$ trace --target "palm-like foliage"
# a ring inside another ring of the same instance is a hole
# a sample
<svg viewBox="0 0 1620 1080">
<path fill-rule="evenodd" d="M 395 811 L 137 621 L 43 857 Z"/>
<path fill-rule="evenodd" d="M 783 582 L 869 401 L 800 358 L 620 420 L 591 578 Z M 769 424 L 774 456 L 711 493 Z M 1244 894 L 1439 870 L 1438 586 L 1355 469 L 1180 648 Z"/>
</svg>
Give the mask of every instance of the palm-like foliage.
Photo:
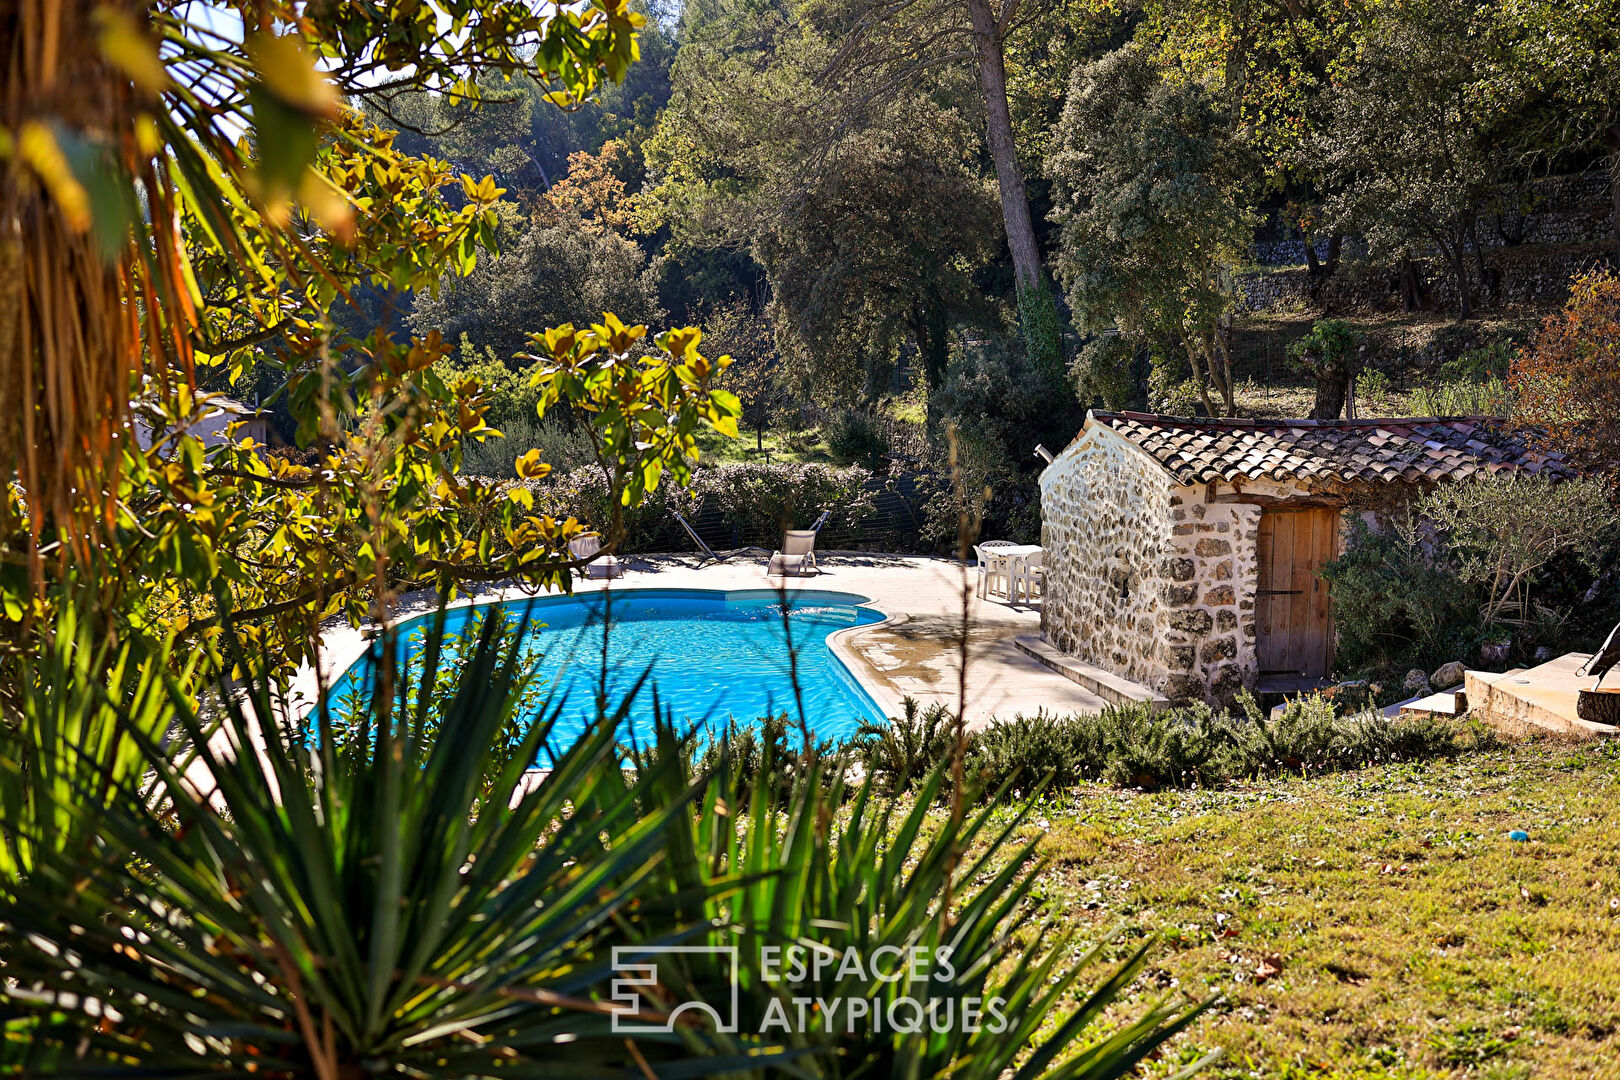
<svg viewBox="0 0 1620 1080">
<path fill-rule="evenodd" d="M 293 0 L 16 0 L 0 23 L 6 92 L 0 99 L 0 408 L 23 422 L 0 428 L 0 479 L 20 481 L 36 562 L 40 538 L 60 529 L 81 563 L 113 528 L 117 485 L 130 439 L 123 420 L 144 373 L 163 397 L 192 386 L 196 366 L 226 351 L 219 341 L 261 342 L 312 316 L 303 302 L 341 289 L 345 257 L 330 237 L 352 239 L 357 227 L 384 229 L 393 200 L 358 199 L 344 187 L 344 169 L 315 160 L 322 141 L 346 144 L 360 160 L 360 171 L 398 169 L 394 154 L 341 120 L 337 94 L 429 87 L 477 99 L 480 71 L 527 72 L 552 87 L 558 104 L 578 104 L 608 80 L 620 80 L 636 55 L 634 31 L 644 20 L 621 0 L 563 4 L 517 0 L 395 0 L 311 5 Z M 472 241 L 453 229 L 445 246 L 406 228 L 392 247 L 397 265 L 366 268 L 407 282 L 411 272 L 471 258 Z M 8 492 L 0 502 L 0 526 L 12 528 L 25 507 Z M 228 293 L 209 278 L 230 276 Z"/>
<path fill-rule="evenodd" d="M 770 762 L 739 786 L 723 753 L 698 802 L 668 829 L 669 855 L 658 876 L 679 924 L 709 925 L 708 945 L 739 945 L 740 1033 L 764 1031 L 793 1052 L 785 1070 L 812 1077 L 1095 1078 L 1125 1076 L 1208 1006 L 1160 1004 L 1112 1031 L 1098 1032 L 1100 1016 L 1141 973 L 1151 941 L 1087 986 L 1104 955 L 1102 943 L 1079 951 L 1074 933 L 1040 923 L 1032 891 L 1043 869 L 1033 842 L 1015 840 L 1034 802 L 1001 817 L 989 801 L 955 827 L 931 817 L 949 768 L 931 768 L 909 807 L 879 800 L 873 778 L 847 783 L 843 763 L 811 752 L 794 757 L 792 775 Z M 791 982 L 786 959 L 775 973 L 754 962 L 761 946 L 797 947 L 833 953 L 839 960 L 799 983 Z M 700 957 L 679 970 L 671 1000 L 688 993 L 707 995 L 725 987 L 726 972 Z M 654 758 L 681 756 L 677 739 L 666 733 Z M 921 968 L 896 981 L 888 978 L 912 956 L 924 957 Z M 803 1029 L 796 998 L 820 1001 Z M 851 1001 L 865 1001 L 872 1013 L 857 1019 L 847 1012 Z M 842 960 L 853 951 L 862 971 L 843 970 Z M 892 1016 L 908 1027 L 921 1017 L 921 1032 L 897 1031 Z M 745 1033 L 729 1047 L 740 1054 L 751 1046 Z M 772 1015 L 789 1018 L 788 1030 L 767 1021 Z"/>
<path fill-rule="evenodd" d="M 30 870 L 40 851 L 77 850 L 85 839 L 83 805 L 97 803 L 115 789 L 133 783 L 145 771 L 143 754 L 126 732 L 133 729 L 150 737 L 163 733 L 167 720 L 165 674 L 176 692 L 189 685 L 195 664 L 170 664 L 161 651 L 154 657 L 138 640 L 97 646 L 93 619 L 84 614 L 71 589 L 65 593 L 40 654 L 10 667 L 13 682 L 0 697 L 0 890 Z"/>
<path fill-rule="evenodd" d="M 281 702 L 262 684 L 223 699 L 224 718 L 213 732 L 182 693 L 169 699 L 177 738 L 160 742 L 142 724 L 125 727 L 151 783 L 110 777 L 105 799 L 89 784 L 50 789 L 53 807 L 96 841 L 77 850 L 41 844 L 28 874 L 0 904 L 8 1003 L 40 1017 L 29 1049 L 33 1064 L 71 1070 L 128 1066 L 147 1072 L 336 1077 L 370 1073 L 419 1076 L 582 1074 L 611 1070 L 627 1052 L 622 1040 L 602 1040 L 608 1017 L 589 995 L 607 978 L 596 951 L 614 913 L 647 884 L 669 821 L 684 819 L 685 782 L 669 764 L 624 781 L 611 718 L 558 757 L 543 778 L 524 770 L 544 748 L 549 718 L 530 725 L 521 748 L 493 764 L 485 750 L 508 719 L 520 684 L 517 649 L 499 647 L 493 619 L 439 712 L 437 737 L 423 734 L 431 685 L 414 694 L 390 693 L 386 676 L 370 703 L 371 728 L 334 750 L 330 715 L 319 709 L 314 727 L 287 738 Z M 440 666 L 431 635 L 424 681 Z M 180 748 L 195 750 L 197 767 L 181 770 Z"/>
</svg>

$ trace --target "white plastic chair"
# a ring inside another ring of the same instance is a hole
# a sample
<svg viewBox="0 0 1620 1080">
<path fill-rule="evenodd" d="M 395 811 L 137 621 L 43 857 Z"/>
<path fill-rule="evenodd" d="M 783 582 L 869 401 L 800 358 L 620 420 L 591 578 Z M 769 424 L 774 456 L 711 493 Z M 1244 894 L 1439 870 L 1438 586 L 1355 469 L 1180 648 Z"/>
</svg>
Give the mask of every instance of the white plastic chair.
<svg viewBox="0 0 1620 1080">
<path fill-rule="evenodd" d="M 1003 581 L 1004 587 L 1010 587 L 1008 561 L 1007 557 L 995 554 L 995 549 L 1018 546 L 1009 540 L 991 540 L 975 546 L 975 552 L 980 574 L 978 597 L 983 598 L 989 593 L 994 593 L 994 579 L 999 578 Z"/>
<path fill-rule="evenodd" d="M 613 578 L 622 575 L 622 568 L 616 557 L 610 554 L 596 559 L 580 569 L 583 576 Z M 579 536 L 569 541 L 569 550 L 571 557 L 577 560 L 589 559 L 601 550 L 602 542 L 599 534 L 591 533 Z"/>
<path fill-rule="evenodd" d="M 1010 570 L 1009 597 L 1016 600 L 1020 598 L 1027 603 L 1034 594 L 1034 588 L 1039 587 L 1044 595 L 1044 551 L 1037 551 L 1011 561 L 1013 565 Z"/>
<path fill-rule="evenodd" d="M 767 570 L 767 576 L 780 575 L 802 576 L 807 569 L 819 571 L 813 551 L 818 529 L 803 530 L 788 530 L 784 532 L 782 549 L 772 555 Z"/>
</svg>

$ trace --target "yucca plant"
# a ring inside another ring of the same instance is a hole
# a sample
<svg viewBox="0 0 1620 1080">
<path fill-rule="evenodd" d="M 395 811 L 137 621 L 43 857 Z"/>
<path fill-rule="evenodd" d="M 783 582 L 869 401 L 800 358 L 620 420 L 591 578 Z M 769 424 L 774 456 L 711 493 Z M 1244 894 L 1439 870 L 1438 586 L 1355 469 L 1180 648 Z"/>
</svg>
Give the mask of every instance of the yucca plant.
<svg viewBox="0 0 1620 1080">
<path fill-rule="evenodd" d="M 145 771 L 143 754 L 128 732 L 132 729 L 155 739 L 167 725 L 166 703 L 170 686 L 183 692 L 196 670 L 196 662 L 170 664 L 163 650 L 148 650 L 138 638 L 114 644 L 96 641 L 95 622 L 82 611 L 84 597 L 69 585 L 58 595 L 54 618 L 39 655 L 10 661 L 0 675 L 7 685 L 0 693 L 0 892 L 29 871 L 41 851 L 77 850 L 85 839 L 84 805 L 96 803 L 117 787 L 135 783 Z"/>
<path fill-rule="evenodd" d="M 1016 839 L 1035 802 L 998 814 L 989 798 L 954 827 L 934 810 L 950 770 L 947 762 L 927 771 L 909 804 L 881 798 L 872 776 L 852 781 L 839 758 L 804 758 L 792 774 L 767 762 L 739 792 L 723 754 L 700 799 L 667 830 L 668 851 L 646 903 L 662 917 L 631 929 L 652 936 L 668 922 L 709 928 L 686 943 L 737 948 L 737 1033 L 716 1041 L 739 1056 L 780 1044 L 792 1055 L 783 1063 L 757 1068 L 755 1076 L 783 1068 L 805 1077 L 937 1077 L 1026 1079 L 1122 1077 L 1188 1025 L 1211 1003 L 1155 1004 L 1111 1030 L 1101 1030 L 1102 1015 L 1139 976 L 1153 943 L 1147 941 L 1116 965 L 1105 965 L 1106 940 L 1082 949 L 1075 933 L 1040 921 L 1033 890 L 1046 864 L 1035 856 L 1035 842 Z M 664 1009 L 690 998 L 723 1004 L 730 988 L 729 956 L 659 957 Z M 655 756 L 680 757 L 686 750 L 667 730 Z M 803 949 L 807 977 L 796 980 L 790 966 L 793 946 Z M 659 777 L 666 801 L 677 796 L 675 773 Z M 759 950 L 778 947 L 776 971 Z M 817 952 L 837 959 L 813 971 Z"/>
<path fill-rule="evenodd" d="M 599 949 L 615 915 L 648 886 L 670 823 L 685 825 L 690 787 L 673 760 L 623 777 L 614 716 L 605 718 L 537 775 L 527 768 L 544 749 L 554 712 L 528 725 L 521 746 L 491 767 L 489 751 L 523 687 L 517 646 L 499 647 L 501 620 L 488 620 L 446 698 L 433 691 L 442 626 L 427 636 L 419 685 L 406 692 L 381 668 L 362 728 L 338 748 L 330 708 L 319 707 L 311 724 L 296 724 L 269 684 L 251 680 L 221 694 L 223 717 L 212 731 L 184 692 L 166 696 L 167 736 L 109 697 L 142 768 L 40 789 L 51 806 L 37 821 L 67 819 L 88 842 L 76 848 L 44 842 L 43 826 L 6 821 L 9 842 L 34 851 L 28 870 L 0 899 L 0 997 L 30 1025 L 7 1055 L 39 1070 L 338 1078 L 372 1075 L 467 1077 L 613 1073 L 639 1053 L 613 1037 L 597 992 L 609 975 Z M 6 782 L 15 784 L 30 754 L 10 754 Z M 423 729 L 436 708 L 436 735 Z"/>
</svg>

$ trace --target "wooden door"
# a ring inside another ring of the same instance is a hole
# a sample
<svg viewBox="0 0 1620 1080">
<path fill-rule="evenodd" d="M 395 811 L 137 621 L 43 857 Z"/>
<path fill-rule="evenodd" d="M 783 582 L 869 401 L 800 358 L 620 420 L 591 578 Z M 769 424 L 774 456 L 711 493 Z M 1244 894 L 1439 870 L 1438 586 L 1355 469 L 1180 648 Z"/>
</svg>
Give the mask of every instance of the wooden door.
<svg viewBox="0 0 1620 1080">
<path fill-rule="evenodd" d="M 1256 599 L 1256 640 L 1260 678 L 1320 678 L 1329 674 L 1332 664 L 1332 633 L 1327 584 L 1315 572 L 1338 554 L 1339 511 L 1332 507 L 1266 508 L 1262 513 L 1258 534 L 1258 585 Z"/>
</svg>

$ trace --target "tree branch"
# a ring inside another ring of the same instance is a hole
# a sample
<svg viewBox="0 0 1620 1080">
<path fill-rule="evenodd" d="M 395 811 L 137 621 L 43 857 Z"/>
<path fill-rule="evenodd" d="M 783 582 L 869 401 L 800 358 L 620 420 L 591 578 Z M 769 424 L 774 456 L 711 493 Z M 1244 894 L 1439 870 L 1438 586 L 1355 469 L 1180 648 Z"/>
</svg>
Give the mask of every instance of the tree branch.
<svg viewBox="0 0 1620 1080">
<path fill-rule="evenodd" d="M 287 320 L 237 337 L 214 342 L 203 341 L 199 335 L 193 333 L 192 344 L 197 350 L 211 355 L 232 351 L 239 348 L 258 344 L 281 334 L 288 325 Z"/>
</svg>

